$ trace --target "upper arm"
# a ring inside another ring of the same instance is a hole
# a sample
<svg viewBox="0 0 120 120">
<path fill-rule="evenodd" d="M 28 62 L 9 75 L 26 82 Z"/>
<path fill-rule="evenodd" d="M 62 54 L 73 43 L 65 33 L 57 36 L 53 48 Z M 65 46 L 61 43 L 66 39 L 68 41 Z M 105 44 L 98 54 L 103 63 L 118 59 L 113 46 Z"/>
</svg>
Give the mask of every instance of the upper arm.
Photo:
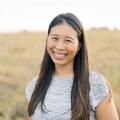
<svg viewBox="0 0 120 120">
<path fill-rule="evenodd" d="M 98 73 L 99 74 L 93 73 L 91 78 L 90 85 L 91 89 L 90 90 L 90 97 L 91 105 L 94 112 L 95 110 L 96 120 L 119 120 L 118 117 L 115 105 L 113 100 L 111 91 L 108 83 L 102 75 Z"/>
<path fill-rule="evenodd" d="M 111 93 L 109 93 L 104 100 L 99 103 L 96 107 L 95 111 L 96 115 L 96 120 L 119 120 L 116 108 L 114 102 L 112 98 Z"/>
</svg>

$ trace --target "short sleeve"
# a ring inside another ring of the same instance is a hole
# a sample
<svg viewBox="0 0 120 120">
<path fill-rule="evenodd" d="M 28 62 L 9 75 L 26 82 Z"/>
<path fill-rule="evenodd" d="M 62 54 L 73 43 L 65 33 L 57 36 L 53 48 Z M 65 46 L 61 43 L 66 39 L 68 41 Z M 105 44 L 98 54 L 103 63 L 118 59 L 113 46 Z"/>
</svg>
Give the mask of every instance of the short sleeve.
<svg viewBox="0 0 120 120">
<path fill-rule="evenodd" d="M 96 106 L 105 99 L 105 98 L 108 94 L 110 90 L 109 87 L 109 86 L 106 79 L 99 73 L 97 72 L 92 72 L 90 76 L 90 100 L 92 107 L 93 110 L 95 110 Z"/>
<path fill-rule="evenodd" d="M 37 81 L 38 75 L 36 76 L 29 82 L 25 88 L 25 94 L 28 102 L 29 102 L 35 87 Z"/>
</svg>

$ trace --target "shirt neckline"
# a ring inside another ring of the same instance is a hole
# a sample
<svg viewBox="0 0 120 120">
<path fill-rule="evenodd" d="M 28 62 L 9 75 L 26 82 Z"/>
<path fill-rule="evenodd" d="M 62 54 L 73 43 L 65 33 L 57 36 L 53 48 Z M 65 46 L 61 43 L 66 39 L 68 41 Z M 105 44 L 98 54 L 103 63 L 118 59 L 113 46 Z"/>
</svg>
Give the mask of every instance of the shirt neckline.
<svg viewBox="0 0 120 120">
<path fill-rule="evenodd" d="M 58 79 L 65 79 L 63 80 L 67 79 L 71 79 L 75 76 L 73 75 L 65 76 L 61 76 L 53 75 L 53 78 Z"/>
</svg>

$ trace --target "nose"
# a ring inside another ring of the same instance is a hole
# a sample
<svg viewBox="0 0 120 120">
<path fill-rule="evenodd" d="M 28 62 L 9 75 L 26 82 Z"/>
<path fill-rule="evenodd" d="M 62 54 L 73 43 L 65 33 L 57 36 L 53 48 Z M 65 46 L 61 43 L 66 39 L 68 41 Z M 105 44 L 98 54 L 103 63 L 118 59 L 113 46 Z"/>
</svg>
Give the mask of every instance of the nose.
<svg viewBox="0 0 120 120">
<path fill-rule="evenodd" d="M 62 40 L 59 40 L 57 44 L 56 43 L 56 48 L 59 49 L 64 49 L 64 44 Z"/>
</svg>

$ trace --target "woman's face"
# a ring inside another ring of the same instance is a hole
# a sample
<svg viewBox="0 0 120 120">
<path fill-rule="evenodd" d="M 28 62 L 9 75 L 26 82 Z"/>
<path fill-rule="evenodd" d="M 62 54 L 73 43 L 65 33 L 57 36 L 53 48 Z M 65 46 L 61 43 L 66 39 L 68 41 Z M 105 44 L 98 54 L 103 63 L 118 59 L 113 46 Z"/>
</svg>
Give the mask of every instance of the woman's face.
<svg viewBox="0 0 120 120">
<path fill-rule="evenodd" d="M 55 64 L 56 65 L 66 65 L 71 64 L 73 65 L 74 58 L 76 54 L 79 49 L 78 44 L 79 44 L 77 36 L 77 32 L 68 24 L 65 21 L 64 23 L 57 25 L 52 28 L 48 37 L 47 46 L 47 50 L 51 58 Z"/>
</svg>

